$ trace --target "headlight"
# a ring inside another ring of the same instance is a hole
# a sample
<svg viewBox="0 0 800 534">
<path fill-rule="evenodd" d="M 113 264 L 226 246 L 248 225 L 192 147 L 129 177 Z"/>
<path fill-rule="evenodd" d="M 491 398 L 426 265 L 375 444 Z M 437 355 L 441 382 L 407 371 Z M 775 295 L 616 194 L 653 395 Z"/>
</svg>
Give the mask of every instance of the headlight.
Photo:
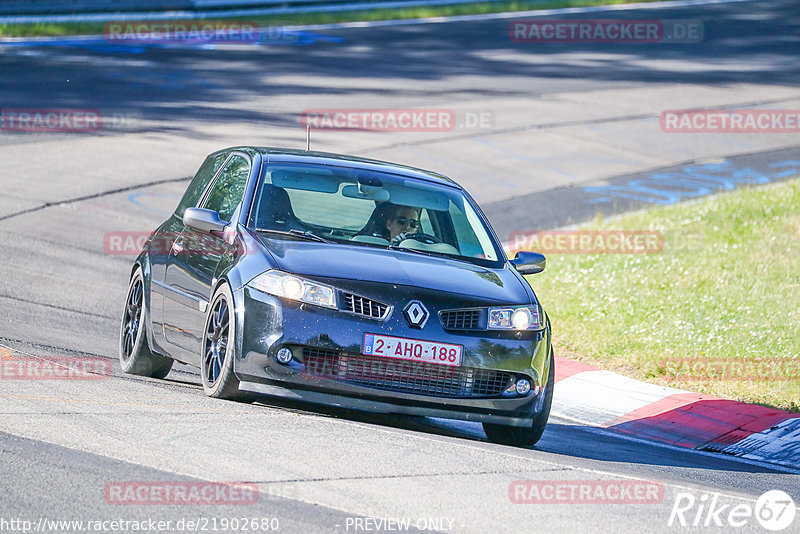
<svg viewBox="0 0 800 534">
<path fill-rule="evenodd" d="M 335 291 L 332 287 L 298 277 L 291 274 L 276 270 L 270 270 L 254 278 L 247 285 L 263 292 L 280 297 L 315 305 L 336 309 Z"/>
<path fill-rule="evenodd" d="M 538 306 L 532 306 L 506 307 L 489 308 L 489 317 L 488 328 L 495 330 L 539 330 L 543 328 L 542 315 Z"/>
</svg>

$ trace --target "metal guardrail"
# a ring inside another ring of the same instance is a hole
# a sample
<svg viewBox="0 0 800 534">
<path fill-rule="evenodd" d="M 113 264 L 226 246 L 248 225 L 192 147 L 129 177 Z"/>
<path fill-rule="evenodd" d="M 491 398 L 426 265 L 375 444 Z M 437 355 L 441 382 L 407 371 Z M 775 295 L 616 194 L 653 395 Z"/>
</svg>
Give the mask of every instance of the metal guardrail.
<svg viewBox="0 0 800 534">
<path fill-rule="evenodd" d="M 135 12 L 160 11 L 185 11 L 230 8 L 278 7 L 293 4 L 317 5 L 337 3 L 330 0 L 59 0 L 0 0 L 0 15 L 64 15 L 71 14 L 94 13 Z M 362 0 L 349 0 L 349 3 L 357 3 Z"/>
<path fill-rule="evenodd" d="M 74 13 L 128 11 L 137 10 L 160 10 L 193 9 L 192 0 L 64 0 L 60 1 L 48 0 L 0 0 L 0 14 L 6 15 L 21 14 L 65 14 Z"/>
</svg>

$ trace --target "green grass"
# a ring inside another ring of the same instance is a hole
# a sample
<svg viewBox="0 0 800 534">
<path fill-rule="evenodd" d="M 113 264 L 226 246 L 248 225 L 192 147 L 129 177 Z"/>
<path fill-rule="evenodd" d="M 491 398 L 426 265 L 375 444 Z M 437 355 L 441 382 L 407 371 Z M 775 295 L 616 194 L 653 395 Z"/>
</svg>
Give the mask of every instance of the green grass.
<svg viewBox="0 0 800 534">
<path fill-rule="evenodd" d="M 361 21 L 391 20 L 450 16 L 547 9 L 633 3 L 633 0 L 510 0 L 502 2 L 479 2 L 447 6 L 426 6 L 390 9 L 364 10 L 365 11 L 294 14 L 267 16 L 252 16 L 236 17 L 233 19 L 251 21 L 262 26 L 298 25 Z M 0 24 L 0 37 L 64 36 L 69 35 L 103 35 L 105 23 L 87 23 L 4 24 Z M 634 0 L 638 2 L 651 2 L 660 0 Z M 224 17 L 213 17 L 213 20 L 224 20 Z"/>
<path fill-rule="evenodd" d="M 606 221 L 598 219 L 586 228 L 661 231 L 665 239 L 664 250 L 655 254 L 550 255 L 546 272 L 528 278 L 551 317 L 557 353 L 654 383 L 792 411 L 800 411 L 800 179 L 758 188 L 744 188 L 694 202 L 650 209 Z"/>
</svg>

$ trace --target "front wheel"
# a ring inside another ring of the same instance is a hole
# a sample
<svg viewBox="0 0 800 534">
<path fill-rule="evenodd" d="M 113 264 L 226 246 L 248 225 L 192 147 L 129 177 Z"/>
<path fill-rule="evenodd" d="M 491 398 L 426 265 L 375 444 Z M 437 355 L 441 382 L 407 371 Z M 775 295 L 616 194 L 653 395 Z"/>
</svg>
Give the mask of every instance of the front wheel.
<svg viewBox="0 0 800 534">
<path fill-rule="evenodd" d="M 522 447 L 529 447 L 537 443 L 544 432 L 550 413 L 552 402 L 554 385 L 555 367 L 554 354 L 551 346 L 549 372 L 545 388 L 542 408 L 534 418 L 530 426 L 521 427 L 502 425 L 490 423 L 483 423 L 483 427 L 488 439 L 492 442 L 500 444 Z"/>
<path fill-rule="evenodd" d="M 201 376 L 204 390 L 207 395 L 212 397 L 247 402 L 254 400 L 254 395 L 239 391 L 239 382 L 234 373 L 235 342 L 236 336 L 236 323 L 233 311 L 233 296 L 227 284 L 223 284 L 215 291 L 206 321 L 202 343 Z"/>
<path fill-rule="evenodd" d="M 147 310 L 144 299 L 144 282 L 141 267 L 137 267 L 131 280 L 121 325 L 119 340 L 119 356 L 121 368 L 125 373 L 162 379 L 169 373 L 174 363 L 173 359 L 152 352 L 149 346 L 146 333 L 147 315 Z"/>
</svg>

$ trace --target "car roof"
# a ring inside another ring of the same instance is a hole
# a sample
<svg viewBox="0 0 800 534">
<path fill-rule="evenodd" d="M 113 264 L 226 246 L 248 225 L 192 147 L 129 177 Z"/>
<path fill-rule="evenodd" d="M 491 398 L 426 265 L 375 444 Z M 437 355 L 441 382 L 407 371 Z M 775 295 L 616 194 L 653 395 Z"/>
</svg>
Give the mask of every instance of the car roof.
<svg viewBox="0 0 800 534">
<path fill-rule="evenodd" d="M 223 151 L 240 150 L 251 152 L 260 152 L 267 162 L 302 163 L 318 165 L 344 166 L 402 175 L 402 176 L 462 189 L 460 185 L 448 177 L 438 173 L 409 166 L 394 163 L 349 155 L 333 153 L 271 147 L 233 147 Z"/>
</svg>

